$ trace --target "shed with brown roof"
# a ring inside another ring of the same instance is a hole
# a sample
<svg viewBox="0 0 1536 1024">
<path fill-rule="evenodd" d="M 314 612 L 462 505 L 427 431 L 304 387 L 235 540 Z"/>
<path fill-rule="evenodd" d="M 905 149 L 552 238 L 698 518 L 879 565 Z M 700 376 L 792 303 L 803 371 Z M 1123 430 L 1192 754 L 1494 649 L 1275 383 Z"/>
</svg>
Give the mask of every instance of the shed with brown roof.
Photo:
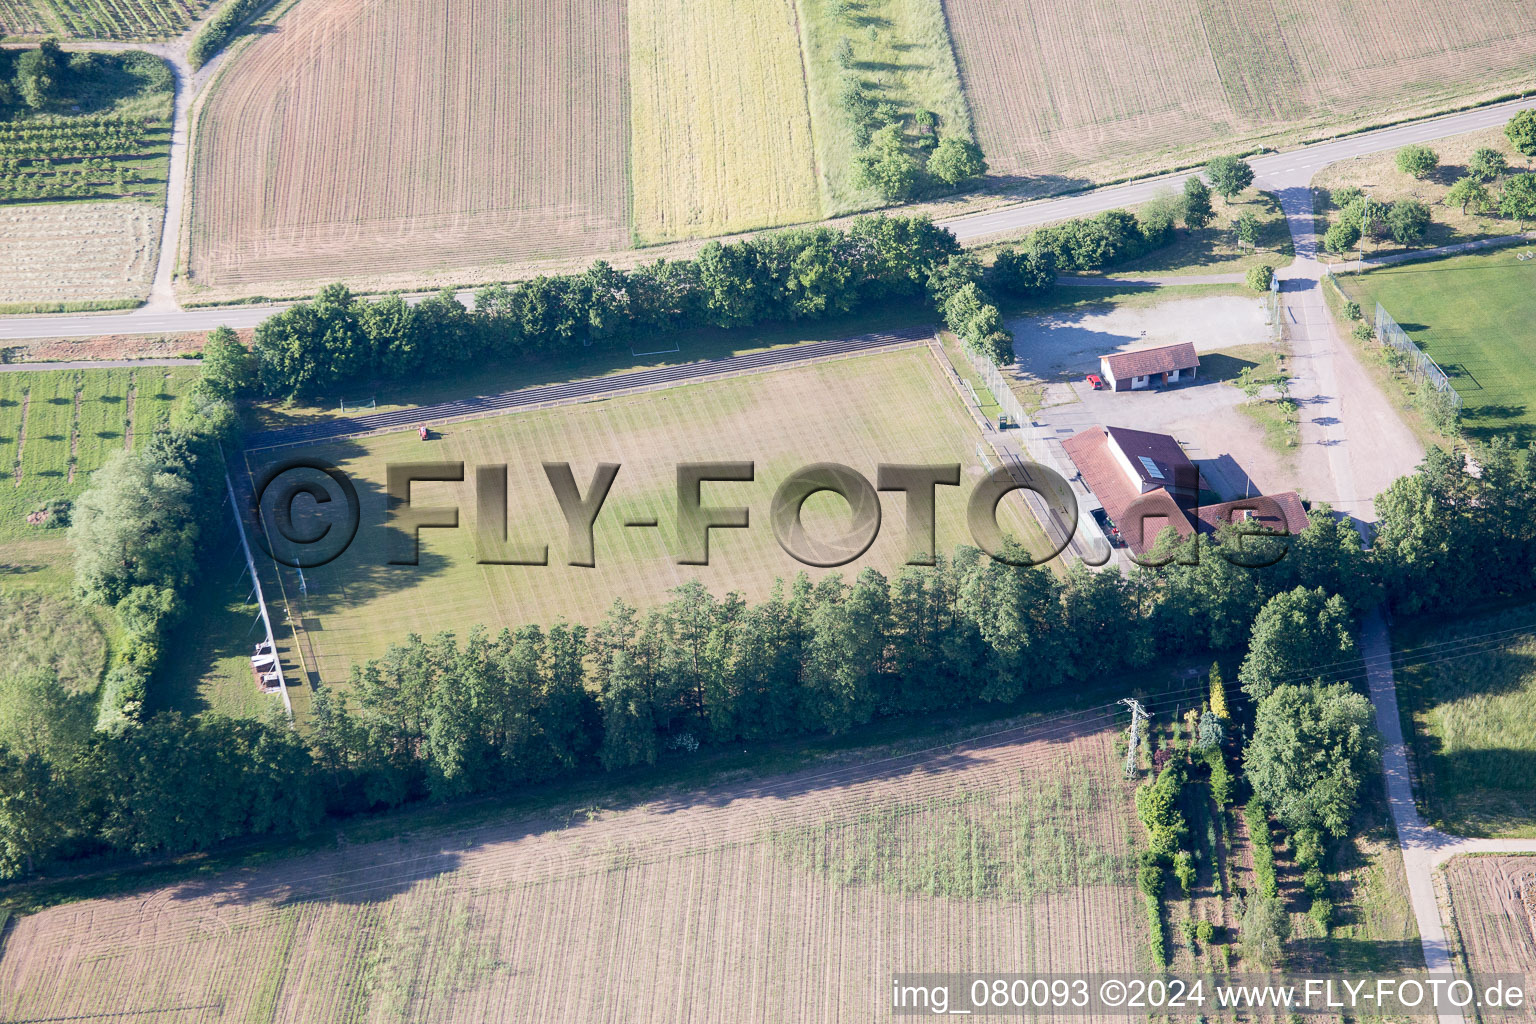
<svg viewBox="0 0 1536 1024">
<path fill-rule="evenodd" d="M 1101 355 L 1101 374 L 1115 392 L 1133 390 L 1195 379 L 1200 362 L 1192 343 L 1185 342 L 1165 346 Z"/>
</svg>

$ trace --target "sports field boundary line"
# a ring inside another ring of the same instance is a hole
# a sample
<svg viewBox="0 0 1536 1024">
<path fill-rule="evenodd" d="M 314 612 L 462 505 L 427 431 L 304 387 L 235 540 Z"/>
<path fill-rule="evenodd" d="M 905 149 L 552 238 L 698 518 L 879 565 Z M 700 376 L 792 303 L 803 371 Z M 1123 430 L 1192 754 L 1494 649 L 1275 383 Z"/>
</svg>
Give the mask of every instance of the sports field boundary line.
<svg viewBox="0 0 1536 1024">
<path fill-rule="evenodd" d="M 420 425 L 452 423 L 504 415 L 512 412 L 558 407 L 768 371 L 793 368 L 817 362 L 924 346 L 935 329 L 926 326 L 773 349 L 748 354 L 592 378 L 576 382 L 534 386 L 489 396 L 414 407 L 361 417 L 330 420 L 250 435 L 244 451 L 255 452 L 397 431 Z"/>
</svg>

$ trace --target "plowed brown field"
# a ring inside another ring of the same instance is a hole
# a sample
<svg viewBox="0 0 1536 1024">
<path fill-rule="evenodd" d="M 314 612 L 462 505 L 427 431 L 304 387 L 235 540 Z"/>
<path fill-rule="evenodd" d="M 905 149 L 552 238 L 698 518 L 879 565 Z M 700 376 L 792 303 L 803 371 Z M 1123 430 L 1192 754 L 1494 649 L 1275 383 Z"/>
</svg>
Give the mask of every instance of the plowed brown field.
<svg viewBox="0 0 1536 1024">
<path fill-rule="evenodd" d="M 279 19 L 274 29 L 231 57 L 200 114 L 194 163 L 190 264 L 192 285 L 215 287 L 342 278 L 359 282 L 380 275 L 443 270 L 623 248 L 628 244 L 625 150 L 628 139 L 625 5 L 599 0 L 512 4 L 501 0 L 306 0 Z"/>
<path fill-rule="evenodd" d="M 1463 0 L 1357 0 L 1340 4 L 1289 0 L 1159 0 L 1131 4 L 1116 0 L 944 0 L 965 86 L 975 116 L 978 137 L 994 173 L 1029 177 L 1045 188 L 1073 178 L 1104 180 L 1197 159 L 1209 151 L 1285 141 L 1311 129 L 1386 121 L 1453 105 L 1458 101 L 1529 86 L 1536 25 L 1524 3 Z"/>
<path fill-rule="evenodd" d="M 893 971 L 1130 969 L 1145 955 L 1141 907 L 1130 879 L 1134 822 L 1130 786 L 1119 776 L 1110 721 L 1085 715 L 1045 722 L 960 745 L 671 796 L 630 810 L 574 812 L 568 819 L 503 825 L 447 837 L 377 843 L 134 895 L 61 906 L 12 923 L 0 953 L 0 1019 L 268 1020 L 309 1022 L 374 1021 L 766 1022 L 792 1024 L 887 1019 Z M 835 852 L 838 841 L 858 849 L 863 830 L 880 828 L 881 849 L 909 849 L 914 857 L 880 866 Z M 977 876 L 1028 882 L 959 889 L 949 881 Z M 824 855 L 811 857 L 807 836 L 827 843 Z M 989 852 L 985 865 L 965 858 L 978 848 Z M 832 870 L 858 861 L 862 873 Z"/>
<path fill-rule="evenodd" d="M 1446 875 L 1457 928 L 1470 971 L 1474 976 L 1502 972 L 1527 973 L 1529 983 L 1536 983 L 1536 856 L 1478 856 L 1457 858 L 1446 867 Z"/>
</svg>

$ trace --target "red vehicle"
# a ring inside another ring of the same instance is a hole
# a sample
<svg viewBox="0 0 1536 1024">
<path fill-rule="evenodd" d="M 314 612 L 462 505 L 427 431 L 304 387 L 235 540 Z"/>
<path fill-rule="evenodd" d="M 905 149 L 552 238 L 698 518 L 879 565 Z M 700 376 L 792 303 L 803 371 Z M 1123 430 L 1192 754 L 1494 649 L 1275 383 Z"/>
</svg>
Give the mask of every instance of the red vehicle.
<svg viewBox="0 0 1536 1024">
<path fill-rule="evenodd" d="M 1105 387 L 1104 382 L 1098 374 L 1088 374 L 1085 381 L 1090 384 L 1094 390 L 1101 390 Z"/>
</svg>

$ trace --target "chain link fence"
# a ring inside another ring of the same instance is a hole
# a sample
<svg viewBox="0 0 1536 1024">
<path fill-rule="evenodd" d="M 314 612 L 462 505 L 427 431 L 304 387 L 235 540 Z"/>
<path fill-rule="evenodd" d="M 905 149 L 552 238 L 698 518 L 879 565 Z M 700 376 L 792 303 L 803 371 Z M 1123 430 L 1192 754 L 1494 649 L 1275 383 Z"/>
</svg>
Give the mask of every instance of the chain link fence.
<svg viewBox="0 0 1536 1024">
<path fill-rule="evenodd" d="M 1375 334 L 1381 342 L 1404 354 L 1410 368 L 1419 382 L 1427 381 L 1447 398 L 1458 413 L 1462 407 L 1462 398 L 1450 382 L 1448 377 L 1435 361 L 1417 346 L 1380 303 L 1376 303 Z"/>
</svg>

